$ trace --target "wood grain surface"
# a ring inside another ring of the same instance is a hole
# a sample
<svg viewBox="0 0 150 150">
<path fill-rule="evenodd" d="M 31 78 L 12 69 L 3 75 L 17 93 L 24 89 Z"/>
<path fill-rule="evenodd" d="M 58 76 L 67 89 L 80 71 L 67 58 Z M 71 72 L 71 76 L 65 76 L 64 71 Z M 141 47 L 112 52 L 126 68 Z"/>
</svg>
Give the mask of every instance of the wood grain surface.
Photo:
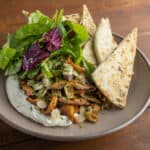
<svg viewBox="0 0 150 150">
<path fill-rule="evenodd" d="M 4 43 L 6 39 L 7 33 L 15 31 L 18 27 L 26 23 L 26 19 L 24 17 L 21 13 L 22 10 L 34 11 L 34 10 L 38 9 L 50 16 L 54 13 L 55 9 L 64 8 L 66 14 L 81 12 L 82 4 L 86 3 L 88 6 L 97 25 L 101 17 L 109 17 L 111 22 L 113 32 L 119 33 L 120 35 L 124 35 L 128 33 L 135 25 L 139 28 L 138 45 L 147 56 L 150 61 L 150 58 L 150 8 L 150 0 L 75 0 L 12 0 L 0 0 L 0 46 Z M 69 149 L 74 150 L 95 150 L 99 149 L 103 150 L 127 150 L 150 150 L 150 108 L 148 108 L 142 116 L 131 125 L 115 133 L 106 136 L 91 140 L 79 142 L 64 142 L 66 143 L 59 142 L 47 141 L 36 138 L 22 133 L 12 128 L 1 121 L 0 122 L 0 150 L 24 150 L 28 149 L 35 150 L 33 149 L 39 150 L 43 149 L 44 150 L 50 149 L 55 150 L 65 150 Z"/>
</svg>

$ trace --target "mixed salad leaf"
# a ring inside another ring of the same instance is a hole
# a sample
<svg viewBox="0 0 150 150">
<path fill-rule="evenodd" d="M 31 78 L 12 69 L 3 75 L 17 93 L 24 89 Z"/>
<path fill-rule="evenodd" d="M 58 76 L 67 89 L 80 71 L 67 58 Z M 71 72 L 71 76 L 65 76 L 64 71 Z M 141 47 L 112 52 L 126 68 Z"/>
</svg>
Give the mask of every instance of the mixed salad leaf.
<svg viewBox="0 0 150 150">
<path fill-rule="evenodd" d="M 16 53 L 16 50 L 12 48 L 8 48 L 10 47 L 6 48 L 8 47 L 4 48 L 0 51 L 0 67 L 3 71 L 11 60 L 12 60 Z"/>
<path fill-rule="evenodd" d="M 36 66 L 37 65 L 43 60 L 49 56 L 51 54 L 47 51 L 43 50 L 40 48 L 40 44 L 39 43 L 35 43 L 37 44 L 32 45 L 25 53 L 23 57 L 23 62 L 22 69 L 26 71 L 34 69 Z"/>
<path fill-rule="evenodd" d="M 45 46 L 44 48 L 48 50 L 49 51 L 56 50 L 60 49 L 61 45 L 62 38 L 58 29 L 59 28 L 54 28 L 52 29 L 47 33 L 44 35 L 44 41 L 43 42 Z"/>
<path fill-rule="evenodd" d="M 43 24 L 47 24 L 47 25 L 51 26 L 52 22 L 52 20 L 47 16 L 42 13 L 38 10 L 34 12 L 29 15 L 28 20 L 28 24 L 39 23 Z"/>
<path fill-rule="evenodd" d="M 68 21 L 63 21 L 62 18 L 63 14 L 63 10 L 57 11 L 52 18 L 49 17 L 37 10 L 28 16 L 28 23 L 19 28 L 16 32 L 8 35 L 6 43 L 0 51 L 0 69 L 4 70 L 6 76 L 10 75 L 17 74 L 22 78 L 26 77 L 31 78 L 37 75 L 40 70 L 43 73 L 45 77 L 49 79 L 55 74 L 59 72 L 61 68 L 55 69 L 49 65 L 55 61 L 53 65 L 58 63 L 54 60 L 59 60 L 66 57 L 71 57 L 74 63 L 85 67 L 86 71 L 88 75 L 94 70 L 94 66 L 87 61 L 82 55 L 82 46 L 88 39 L 88 33 L 85 27 L 79 24 Z"/>
</svg>

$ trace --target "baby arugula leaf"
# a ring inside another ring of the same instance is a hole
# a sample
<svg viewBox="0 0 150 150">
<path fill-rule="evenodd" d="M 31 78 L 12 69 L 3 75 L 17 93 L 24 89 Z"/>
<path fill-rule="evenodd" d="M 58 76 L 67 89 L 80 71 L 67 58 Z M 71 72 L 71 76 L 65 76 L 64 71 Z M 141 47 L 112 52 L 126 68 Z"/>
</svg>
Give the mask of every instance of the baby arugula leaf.
<svg viewBox="0 0 150 150">
<path fill-rule="evenodd" d="M 62 8 L 59 12 L 57 9 L 52 19 L 52 23 L 51 28 L 54 28 L 60 26 L 62 23 L 63 10 Z"/>
<path fill-rule="evenodd" d="M 95 70 L 95 66 L 89 62 L 83 57 L 82 61 L 83 65 L 86 70 L 86 74 L 89 76 L 91 76 L 91 73 Z"/>
</svg>

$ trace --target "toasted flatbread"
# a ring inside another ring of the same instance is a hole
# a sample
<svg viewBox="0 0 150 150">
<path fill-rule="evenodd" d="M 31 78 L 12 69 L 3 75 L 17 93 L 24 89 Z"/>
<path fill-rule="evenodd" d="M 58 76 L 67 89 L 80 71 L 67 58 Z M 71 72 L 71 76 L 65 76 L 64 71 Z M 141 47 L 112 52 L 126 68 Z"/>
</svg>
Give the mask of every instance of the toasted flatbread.
<svg viewBox="0 0 150 150">
<path fill-rule="evenodd" d="M 95 36 L 94 44 L 95 52 L 97 59 L 97 60 L 99 64 L 103 62 L 112 52 L 117 46 L 117 44 L 114 39 L 112 33 L 110 23 L 108 18 L 102 18 L 100 23 L 98 27 L 97 28 Z"/>
<path fill-rule="evenodd" d="M 126 106 L 126 101 L 129 88 L 131 80 L 133 73 L 134 60 L 135 58 L 136 52 L 137 32 L 137 28 L 135 28 L 131 33 L 126 36 L 124 40 L 120 43 L 116 50 L 101 64 L 98 67 L 94 72 L 92 75 L 92 77 L 95 83 L 101 92 L 106 96 L 108 100 L 116 106 L 123 108 Z"/>
<path fill-rule="evenodd" d="M 85 28 L 86 26 L 86 28 L 89 33 L 89 35 L 93 37 L 95 35 L 96 27 L 96 26 L 92 17 L 86 5 L 84 3 L 83 8 L 83 10 L 80 24 L 84 26 Z"/>
<path fill-rule="evenodd" d="M 85 45 L 83 49 L 83 56 L 87 59 L 85 60 L 89 60 L 87 61 L 94 65 L 96 66 L 97 63 L 96 60 L 94 53 L 93 46 L 93 41 L 91 40 L 89 40 Z"/>
<path fill-rule="evenodd" d="M 62 20 L 63 18 L 63 21 L 67 20 L 71 21 L 75 23 L 80 23 L 81 17 L 79 13 L 74 13 L 76 14 L 67 15 L 63 16 Z"/>
</svg>

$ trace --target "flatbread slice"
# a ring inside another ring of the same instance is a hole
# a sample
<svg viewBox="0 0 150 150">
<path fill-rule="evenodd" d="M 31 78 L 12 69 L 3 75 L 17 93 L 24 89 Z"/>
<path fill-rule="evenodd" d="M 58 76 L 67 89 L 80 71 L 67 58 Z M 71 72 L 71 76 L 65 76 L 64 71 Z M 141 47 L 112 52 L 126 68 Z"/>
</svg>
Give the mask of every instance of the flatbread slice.
<svg viewBox="0 0 150 150">
<path fill-rule="evenodd" d="M 96 27 L 96 26 L 92 17 L 86 5 L 84 3 L 83 8 L 83 10 L 80 24 L 84 26 L 85 28 L 86 26 L 86 28 L 89 33 L 89 35 L 93 37 L 95 35 Z"/>
<path fill-rule="evenodd" d="M 97 59 L 97 60 L 99 64 L 103 62 L 112 52 L 117 46 L 117 44 L 114 39 L 112 34 L 111 27 L 110 23 L 108 18 L 102 18 L 100 23 L 96 31 L 94 43 L 95 52 Z"/>
<path fill-rule="evenodd" d="M 82 16 L 78 13 L 74 13 L 76 14 L 67 15 L 63 16 L 63 19 L 62 17 L 63 21 L 67 20 L 71 21 L 75 23 L 80 23 L 81 17 Z"/>
<path fill-rule="evenodd" d="M 131 33 L 126 36 L 124 40 L 120 43 L 116 50 L 113 52 L 111 56 L 109 56 L 107 60 L 106 60 L 101 64 L 98 67 L 94 72 L 92 75 L 92 77 L 95 83 L 101 92 L 106 96 L 108 100 L 116 106 L 120 108 L 124 108 L 126 105 L 126 101 L 129 88 L 131 80 L 133 73 L 133 69 L 136 52 L 137 32 L 137 28 L 135 28 Z"/>
<path fill-rule="evenodd" d="M 86 59 L 87 61 L 96 66 L 97 65 L 96 58 L 94 54 L 93 45 L 93 40 L 90 39 L 85 45 L 83 49 L 83 55 Z"/>
</svg>

